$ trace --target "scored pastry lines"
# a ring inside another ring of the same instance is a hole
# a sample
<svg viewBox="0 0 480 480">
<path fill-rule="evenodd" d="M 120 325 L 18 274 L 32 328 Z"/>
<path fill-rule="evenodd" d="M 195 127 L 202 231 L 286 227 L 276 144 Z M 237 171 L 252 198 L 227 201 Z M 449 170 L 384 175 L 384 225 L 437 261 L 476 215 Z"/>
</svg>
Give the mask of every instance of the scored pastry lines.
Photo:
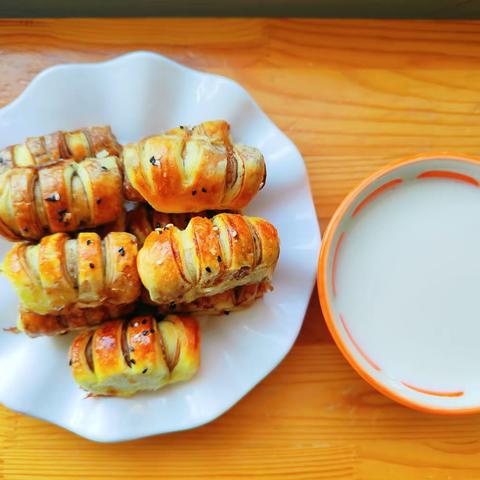
<svg viewBox="0 0 480 480">
<path fill-rule="evenodd" d="M 234 287 L 250 283 L 257 283 L 266 279 L 270 279 L 279 256 L 279 244 L 278 235 L 273 225 L 262 219 L 234 214 L 218 214 L 211 219 L 196 217 L 191 220 L 185 230 L 180 230 L 174 226 L 150 233 L 138 255 L 138 271 L 143 284 L 153 301 L 160 304 L 166 304 L 172 301 L 179 303 L 191 302 L 201 297 L 219 294 Z"/>
<path fill-rule="evenodd" d="M 81 332 L 74 340 L 69 351 L 70 365 L 75 379 L 81 387 L 95 395 L 116 395 L 129 396 L 140 390 L 155 390 L 171 383 L 188 380 L 197 372 L 200 362 L 200 336 L 198 322 L 191 317 L 171 315 L 160 321 L 149 315 L 137 316 L 130 320 L 112 320 L 91 331 Z"/>
<path fill-rule="evenodd" d="M 124 197 L 128 200 L 149 203 L 158 211 L 175 212 L 197 212 L 209 209 L 222 210 L 238 210 L 246 206 L 265 183 L 266 169 L 263 156 L 257 148 L 232 143 L 229 124 L 224 121 L 202 122 L 193 128 L 181 127 L 120 147 L 110 130 L 95 138 L 97 148 L 92 148 L 89 134 L 70 132 L 57 132 L 59 137 L 80 136 L 77 147 L 54 147 L 45 153 L 44 139 L 30 139 L 43 146 L 30 150 L 27 144 L 9 147 L 0 152 L 0 192 L 0 233 L 9 239 L 38 239 L 49 233 L 74 231 L 83 228 L 89 228 L 115 221 L 120 216 Z M 59 155 L 74 155 L 69 159 L 62 159 Z M 96 158 L 85 158 L 95 153 Z M 62 140 L 65 145 L 69 140 Z"/>
</svg>

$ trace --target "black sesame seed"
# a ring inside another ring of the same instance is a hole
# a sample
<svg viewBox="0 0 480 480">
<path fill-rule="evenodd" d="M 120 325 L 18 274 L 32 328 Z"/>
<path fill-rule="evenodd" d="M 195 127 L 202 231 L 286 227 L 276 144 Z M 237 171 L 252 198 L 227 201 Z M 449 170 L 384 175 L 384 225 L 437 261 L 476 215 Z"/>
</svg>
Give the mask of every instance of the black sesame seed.
<svg viewBox="0 0 480 480">
<path fill-rule="evenodd" d="M 94 242 L 90 239 L 88 239 L 86 243 L 88 245 L 90 245 Z"/>
<path fill-rule="evenodd" d="M 142 324 L 146 324 L 147 322 L 147 321 L 145 318 L 143 321 L 142 319 Z"/>
<path fill-rule="evenodd" d="M 154 166 L 158 166 L 159 164 L 158 160 L 153 156 L 149 159 L 150 163 Z"/>
<path fill-rule="evenodd" d="M 207 192 L 206 188 L 202 187 L 202 191 L 203 193 L 207 193 Z"/>
<path fill-rule="evenodd" d="M 103 171 L 108 171 L 108 168 L 102 165 L 101 168 Z"/>
<path fill-rule="evenodd" d="M 119 248 L 118 251 L 121 256 L 125 256 L 125 250 L 123 246 Z"/>
<path fill-rule="evenodd" d="M 136 364 L 136 361 L 134 359 L 130 359 L 130 363 L 132 364 Z"/>
<path fill-rule="evenodd" d="M 102 202 L 102 198 L 97 198 L 96 200 L 96 204 L 100 204 Z"/>
<path fill-rule="evenodd" d="M 197 192 L 198 191 L 194 190 L 192 192 L 192 196 L 195 196 Z"/>
<path fill-rule="evenodd" d="M 64 222 L 67 226 L 69 223 L 69 221 L 64 219 L 66 218 L 65 217 L 68 212 L 68 210 L 66 209 L 62 209 L 57 211 L 58 217 L 58 221 L 60 222 Z"/>
<path fill-rule="evenodd" d="M 221 256 L 217 256 L 217 260 L 220 264 L 222 261 L 222 260 Z"/>
<path fill-rule="evenodd" d="M 148 330 L 144 330 L 142 333 L 144 337 L 145 336 L 148 335 L 149 331 L 148 333 Z"/>
<path fill-rule="evenodd" d="M 92 269 L 96 268 L 95 267 L 94 263 L 89 263 L 89 267 Z"/>
<path fill-rule="evenodd" d="M 206 268 L 206 271 L 209 273 L 211 273 L 211 269 L 208 265 Z"/>
<path fill-rule="evenodd" d="M 176 307 L 176 303 L 174 302 L 172 302 L 169 304 L 169 308 L 172 310 L 174 310 Z"/>
<path fill-rule="evenodd" d="M 142 372 L 142 374 L 145 374 L 148 370 L 148 368 L 145 368 Z"/>
<path fill-rule="evenodd" d="M 230 313 L 230 312 L 226 310 L 225 309 L 223 313 L 226 315 L 229 315 Z"/>
<path fill-rule="evenodd" d="M 72 361 L 70 358 L 69 362 L 69 366 L 72 366 Z"/>
<path fill-rule="evenodd" d="M 50 196 L 45 198 L 46 201 L 51 202 L 55 202 L 59 200 L 59 196 L 58 196 L 54 194 L 53 194 Z"/>
<path fill-rule="evenodd" d="M 178 127 L 181 129 L 185 129 L 185 126 L 181 125 Z"/>
<path fill-rule="evenodd" d="M 154 333 L 154 329 L 152 329 L 154 328 L 150 329 L 150 333 L 154 334 L 152 333 Z"/>
<path fill-rule="evenodd" d="M 161 228 L 161 224 L 158 222 L 157 221 L 155 229 L 156 228 Z"/>
</svg>

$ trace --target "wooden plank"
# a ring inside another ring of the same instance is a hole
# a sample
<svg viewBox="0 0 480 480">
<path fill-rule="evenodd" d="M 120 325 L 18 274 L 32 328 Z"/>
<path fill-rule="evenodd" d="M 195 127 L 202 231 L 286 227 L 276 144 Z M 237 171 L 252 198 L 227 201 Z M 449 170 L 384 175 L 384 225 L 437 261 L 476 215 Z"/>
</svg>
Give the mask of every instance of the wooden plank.
<svg viewBox="0 0 480 480">
<path fill-rule="evenodd" d="M 442 0 L 418 0 L 414 2 L 402 0 L 390 0 L 386 2 L 375 0 L 291 0 L 238 0 L 234 2 L 219 2 L 215 0 L 137 0 L 133 2 L 129 0 L 85 0 L 78 2 L 59 0 L 50 0 L 46 3 L 35 0 L 3 0 L 0 4 L 0 18 L 23 18 L 27 17 L 44 18 L 83 17 L 157 17 L 196 16 L 205 17 L 209 16 L 242 17 L 299 17 L 348 18 L 433 19 L 469 19 L 480 18 L 480 4 L 474 1 Z"/>
<path fill-rule="evenodd" d="M 53 63 L 103 60 L 136 48 L 156 51 L 195 68 L 227 75 L 243 84 L 278 125 L 293 139 L 305 157 L 319 219 L 324 226 L 346 193 L 366 175 L 402 155 L 428 150 L 452 149 L 480 153 L 480 131 L 478 89 L 480 82 L 480 22 L 430 22 L 251 19 L 181 19 L 51 20 L 0 20 L 0 105 L 4 105 L 21 92 L 36 73 Z M 97 445 L 48 424 L 0 408 L 0 479 L 14 480 L 32 478 L 209 478 L 374 479 L 480 479 L 480 416 L 444 417 L 422 414 L 399 406 L 374 391 L 350 368 L 331 341 L 314 294 L 301 334 L 290 354 L 276 370 L 227 414 L 209 425 L 196 430 L 115 445 Z"/>
</svg>

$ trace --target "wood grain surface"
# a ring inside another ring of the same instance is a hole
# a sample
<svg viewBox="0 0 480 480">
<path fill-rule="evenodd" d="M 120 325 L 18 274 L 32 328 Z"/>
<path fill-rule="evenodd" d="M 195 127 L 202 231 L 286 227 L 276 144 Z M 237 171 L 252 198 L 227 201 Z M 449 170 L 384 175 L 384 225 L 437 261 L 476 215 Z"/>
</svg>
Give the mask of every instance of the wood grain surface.
<svg viewBox="0 0 480 480">
<path fill-rule="evenodd" d="M 360 179 L 400 156 L 428 150 L 446 149 L 480 153 L 480 22 L 288 20 L 248 19 L 152 19 L 82 20 L 0 20 L 0 105 L 15 99 L 39 70 L 58 63 L 103 60 L 137 48 L 157 51 L 194 68 L 226 75 L 243 84 L 270 116 L 297 144 L 306 161 L 318 215 L 323 229 L 342 198 Z M 0 406 L 0 479 L 46 478 L 119 479 L 143 478 L 257 478 L 398 480 L 415 479 L 480 479 L 480 416 L 444 417 L 419 413 L 394 404 L 367 385 L 346 363 L 327 333 L 317 300 L 313 294 L 303 330 L 287 359 L 266 379 L 223 417 L 200 429 L 121 444 L 95 444 L 49 424 L 16 414 Z"/>
</svg>

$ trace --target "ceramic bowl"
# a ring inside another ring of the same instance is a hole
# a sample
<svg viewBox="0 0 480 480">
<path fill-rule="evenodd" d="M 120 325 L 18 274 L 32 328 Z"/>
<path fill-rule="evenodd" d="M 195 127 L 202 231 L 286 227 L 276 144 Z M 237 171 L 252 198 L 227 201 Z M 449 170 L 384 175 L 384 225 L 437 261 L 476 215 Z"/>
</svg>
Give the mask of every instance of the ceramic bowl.
<svg viewBox="0 0 480 480">
<path fill-rule="evenodd" d="M 427 412 L 456 414 L 480 411 L 480 179 L 480 159 L 467 155 L 448 153 L 433 153 L 412 157 L 372 175 L 348 195 L 335 213 L 325 234 L 320 255 L 318 274 L 319 295 L 327 324 L 339 348 L 350 363 L 367 381 L 381 392 L 402 404 Z"/>
</svg>

